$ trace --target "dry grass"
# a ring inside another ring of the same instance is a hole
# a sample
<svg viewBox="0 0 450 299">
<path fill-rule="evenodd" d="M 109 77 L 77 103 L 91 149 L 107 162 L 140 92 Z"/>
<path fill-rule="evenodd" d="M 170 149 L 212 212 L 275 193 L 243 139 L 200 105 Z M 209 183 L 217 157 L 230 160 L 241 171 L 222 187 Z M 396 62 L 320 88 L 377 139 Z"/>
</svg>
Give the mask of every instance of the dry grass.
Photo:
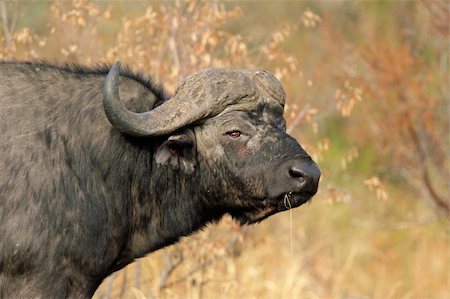
<svg viewBox="0 0 450 299">
<path fill-rule="evenodd" d="M 96 298 L 400 298 L 447 298 L 450 293 L 450 254 L 448 213 L 450 153 L 449 118 L 450 110 L 448 81 L 449 45 L 448 6 L 443 1 L 421 2 L 373 2 L 364 4 L 353 2 L 285 2 L 279 3 L 263 2 L 223 3 L 218 1 L 202 2 L 94 2 L 86 0 L 50 2 L 0 2 L 2 30 L 0 37 L 0 59 L 46 59 L 52 61 L 94 64 L 118 60 L 152 75 L 172 91 L 182 77 L 204 67 L 257 67 L 272 71 L 282 80 L 288 95 L 286 117 L 290 125 L 288 129 L 320 163 L 323 174 L 320 192 L 312 203 L 293 211 L 292 236 L 288 213 L 282 213 L 256 226 L 241 228 L 228 219 L 131 265 L 105 281 L 96 294 Z"/>
</svg>

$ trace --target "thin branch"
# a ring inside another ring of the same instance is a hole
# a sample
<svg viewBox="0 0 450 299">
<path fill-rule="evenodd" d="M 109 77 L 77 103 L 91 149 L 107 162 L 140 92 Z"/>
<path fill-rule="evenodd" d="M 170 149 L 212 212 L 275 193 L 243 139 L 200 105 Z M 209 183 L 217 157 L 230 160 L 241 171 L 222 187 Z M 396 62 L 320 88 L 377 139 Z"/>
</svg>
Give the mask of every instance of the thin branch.
<svg viewBox="0 0 450 299">
<path fill-rule="evenodd" d="M 6 47 L 9 48 L 12 44 L 12 37 L 10 25 L 8 21 L 8 13 L 7 9 L 6 2 L 7 1 L 3 0 L 1 2 L 0 0 L 1 17 L 2 21 L 2 25 L 5 36 L 6 43 Z"/>
<path fill-rule="evenodd" d="M 184 281 L 189 277 L 196 273 L 197 272 L 202 270 L 206 267 L 213 264 L 219 260 L 223 257 L 227 255 L 225 254 L 220 256 L 215 256 L 206 260 L 202 263 L 199 264 L 186 273 L 181 277 L 171 283 L 166 285 L 165 287 L 170 287 Z M 231 239 L 225 247 L 225 252 L 227 253 L 231 251 L 235 246 L 238 243 L 239 237 L 235 237 Z"/>
<path fill-rule="evenodd" d="M 294 119 L 287 128 L 286 131 L 286 133 L 290 134 L 300 122 L 305 116 L 309 110 L 310 109 L 310 105 L 308 104 L 300 111 L 299 111 Z"/>
<path fill-rule="evenodd" d="M 135 278 L 135 287 L 138 289 L 140 289 L 141 283 L 141 262 L 142 261 L 138 260 L 135 265 L 135 274 L 134 272 Z"/>
<path fill-rule="evenodd" d="M 10 32 L 14 32 L 16 30 L 16 26 L 20 10 L 21 7 L 20 6 L 21 2 L 17 1 L 14 9 L 14 13 L 12 17 L 12 21 L 10 23 L 10 28 L 9 26 Z"/>
<path fill-rule="evenodd" d="M 103 296 L 103 298 L 108 299 L 112 298 L 111 297 L 113 282 L 115 278 L 116 274 L 117 273 L 113 273 L 108 279 L 107 287 L 106 288 L 105 292 Z"/>
<path fill-rule="evenodd" d="M 443 197 L 439 195 L 430 178 L 429 171 L 425 168 L 424 170 L 423 177 L 425 185 L 427 188 L 428 192 L 435 203 L 440 209 L 441 210 L 445 212 L 447 216 L 450 216 L 450 202 L 446 201 Z"/>
<path fill-rule="evenodd" d="M 168 281 L 170 276 L 178 265 L 180 265 L 183 260 L 183 258 L 182 254 L 178 254 L 174 256 L 170 257 L 169 254 L 164 254 L 163 257 L 165 267 L 163 271 L 160 276 L 160 279 L 159 288 L 162 289 L 166 288 L 168 285 Z"/>
<path fill-rule="evenodd" d="M 426 187 L 431 198 L 440 210 L 444 211 L 447 216 L 450 216 L 450 202 L 444 199 L 444 197 L 438 192 L 434 186 L 430 177 L 429 171 L 427 167 L 427 156 L 419 136 L 411 121 L 411 118 L 408 117 L 409 122 L 408 125 L 408 129 L 412 139 L 413 143 L 415 146 L 420 158 L 423 176 L 423 180 Z"/>
<path fill-rule="evenodd" d="M 125 268 L 123 272 L 121 285 L 122 285 L 119 296 L 119 298 L 123 298 L 127 287 L 127 269 Z"/>
<path fill-rule="evenodd" d="M 178 53 L 177 44 L 176 40 L 177 36 L 178 25 L 174 19 L 169 20 L 170 24 L 170 28 L 169 47 L 170 52 L 172 55 L 174 66 L 178 75 L 180 74 L 180 61 Z M 183 76 L 186 74 L 182 74 Z"/>
</svg>

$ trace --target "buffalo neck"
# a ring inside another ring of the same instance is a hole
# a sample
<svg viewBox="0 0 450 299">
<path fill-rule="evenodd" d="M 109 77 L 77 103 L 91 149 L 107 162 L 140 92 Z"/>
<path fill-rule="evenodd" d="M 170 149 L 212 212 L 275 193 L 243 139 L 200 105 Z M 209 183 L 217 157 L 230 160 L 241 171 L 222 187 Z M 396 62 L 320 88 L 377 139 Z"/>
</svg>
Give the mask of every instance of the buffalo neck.
<svg viewBox="0 0 450 299">
<path fill-rule="evenodd" d="M 154 160 L 155 149 L 161 144 L 159 140 L 131 138 L 127 137 L 127 142 L 133 146 L 128 149 L 127 157 L 131 151 L 136 159 L 132 161 L 124 161 L 124 183 L 120 185 L 127 190 L 118 193 L 126 194 L 128 205 L 127 209 L 128 219 L 132 219 L 129 224 L 128 241 L 121 253 L 123 259 L 134 259 L 178 241 L 180 237 L 188 235 L 204 226 L 211 221 L 218 220 L 223 214 L 213 208 L 207 195 L 201 188 L 202 182 L 209 177 L 198 171 L 188 175 L 169 166 L 156 164 Z"/>
</svg>

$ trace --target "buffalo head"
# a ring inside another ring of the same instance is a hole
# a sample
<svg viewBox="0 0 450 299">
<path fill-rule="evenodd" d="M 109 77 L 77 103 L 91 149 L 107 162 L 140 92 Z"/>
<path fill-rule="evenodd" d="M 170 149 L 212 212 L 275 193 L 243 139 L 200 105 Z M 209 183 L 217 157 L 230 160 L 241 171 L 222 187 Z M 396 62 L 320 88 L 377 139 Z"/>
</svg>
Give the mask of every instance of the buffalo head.
<svg viewBox="0 0 450 299">
<path fill-rule="evenodd" d="M 287 134 L 283 112 L 285 101 L 285 93 L 279 81 L 271 74 L 265 71 L 243 70 L 206 69 L 188 77 L 183 81 L 170 99 L 148 112 L 136 113 L 125 108 L 119 98 L 119 72 L 120 64 L 116 62 L 111 69 L 104 84 L 104 108 L 108 119 L 115 128 L 126 134 L 138 137 L 160 140 L 155 149 L 154 162 L 159 167 L 165 167 L 175 170 L 178 174 L 208 182 L 207 184 L 199 183 L 197 192 L 207 200 L 210 207 L 231 215 L 241 223 L 254 223 L 280 211 L 299 206 L 307 201 L 317 192 L 320 175 L 320 171 L 316 164 L 293 137 Z"/>
</svg>

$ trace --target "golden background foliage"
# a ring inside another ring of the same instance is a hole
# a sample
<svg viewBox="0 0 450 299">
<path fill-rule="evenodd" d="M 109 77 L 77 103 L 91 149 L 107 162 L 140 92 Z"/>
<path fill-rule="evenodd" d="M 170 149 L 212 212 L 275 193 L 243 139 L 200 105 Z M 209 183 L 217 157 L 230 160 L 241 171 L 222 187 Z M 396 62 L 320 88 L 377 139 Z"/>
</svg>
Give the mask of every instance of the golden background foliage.
<svg viewBox="0 0 450 299">
<path fill-rule="evenodd" d="M 343 1 L 265 2 L 176 1 L 172 2 L 70 0 L 66 1 L 1 1 L 0 59 L 43 60 L 60 63 L 77 63 L 93 65 L 119 60 L 133 68 L 150 74 L 170 91 L 188 74 L 205 67 L 261 68 L 271 71 L 282 81 L 288 96 L 287 111 L 288 129 L 317 160 L 323 172 L 319 193 L 312 203 L 289 213 L 281 213 L 258 225 L 240 228 L 228 218 L 172 246 L 142 259 L 108 278 L 96 293 L 95 298 L 426 298 L 447 298 L 450 293 L 450 261 L 449 228 L 450 206 L 450 149 L 449 30 L 450 9 L 447 1 L 399 1 L 347 2 Z"/>
</svg>

